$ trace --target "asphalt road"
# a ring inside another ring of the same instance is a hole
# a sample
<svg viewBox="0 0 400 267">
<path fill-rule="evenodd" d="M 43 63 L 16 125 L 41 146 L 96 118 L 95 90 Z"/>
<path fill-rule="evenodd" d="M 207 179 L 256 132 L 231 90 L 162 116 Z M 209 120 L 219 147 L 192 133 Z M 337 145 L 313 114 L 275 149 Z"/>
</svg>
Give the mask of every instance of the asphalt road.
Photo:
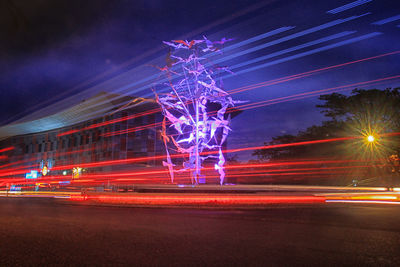
<svg viewBox="0 0 400 267">
<path fill-rule="evenodd" d="M 0 198 L 0 266 L 138 266 L 399 266 L 400 258 L 400 206 L 373 205 L 369 206 L 344 205 L 276 206 L 261 210 L 211 210 L 109 207 L 61 204 L 48 199 L 14 199 Z"/>
</svg>

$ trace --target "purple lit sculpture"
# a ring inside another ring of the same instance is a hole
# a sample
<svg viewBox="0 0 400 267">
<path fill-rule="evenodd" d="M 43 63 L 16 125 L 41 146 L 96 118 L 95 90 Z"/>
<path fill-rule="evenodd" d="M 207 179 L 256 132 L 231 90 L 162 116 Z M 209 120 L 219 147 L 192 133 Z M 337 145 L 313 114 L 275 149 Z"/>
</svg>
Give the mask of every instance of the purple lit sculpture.
<svg viewBox="0 0 400 267">
<path fill-rule="evenodd" d="M 180 40 L 174 40 L 170 42 L 163 42 L 171 48 L 166 59 L 166 67 L 160 68 L 165 74 L 169 93 L 156 93 L 156 99 L 162 110 L 164 117 L 162 124 L 162 136 L 166 151 L 166 160 L 162 164 L 168 168 L 172 182 L 174 182 L 174 172 L 190 171 L 190 175 L 192 184 L 197 184 L 205 177 L 201 174 L 202 166 L 205 160 L 214 164 L 214 168 L 219 174 L 221 186 L 223 184 L 225 175 L 224 166 L 225 160 L 222 150 L 222 146 L 225 141 L 230 130 L 230 114 L 226 115 L 227 109 L 232 107 L 239 101 L 233 101 L 229 94 L 222 89 L 222 81 L 216 82 L 217 75 L 229 70 L 225 67 L 215 66 L 207 59 L 214 54 L 221 52 L 221 45 L 230 40 L 224 39 L 213 42 L 204 37 L 204 39 L 188 41 Z M 183 160 L 182 168 L 176 168 L 171 156 L 173 152 L 182 154 Z"/>
</svg>

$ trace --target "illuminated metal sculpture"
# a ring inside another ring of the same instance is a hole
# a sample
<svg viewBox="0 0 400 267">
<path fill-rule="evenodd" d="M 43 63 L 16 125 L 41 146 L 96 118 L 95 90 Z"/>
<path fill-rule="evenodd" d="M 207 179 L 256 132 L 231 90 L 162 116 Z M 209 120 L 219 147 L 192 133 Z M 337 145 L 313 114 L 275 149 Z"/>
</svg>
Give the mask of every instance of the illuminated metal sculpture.
<svg viewBox="0 0 400 267">
<path fill-rule="evenodd" d="M 160 69 L 165 73 L 167 80 L 168 93 L 156 93 L 156 99 L 161 108 L 164 118 L 162 124 L 162 136 L 166 151 L 166 160 L 162 164 L 168 168 L 172 182 L 174 182 L 174 173 L 189 171 L 192 184 L 203 182 L 204 175 L 201 174 L 202 165 L 205 161 L 213 163 L 215 169 L 219 174 L 220 185 L 224 183 L 225 172 L 224 167 L 225 159 L 222 150 L 222 146 L 226 140 L 229 131 L 230 115 L 226 114 L 228 109 L 234 106 L 239 101 L 234 101 L 228 93 L 222 89 L 222 81 L 216 81 L 218 75 L 229 70 L 225 67 L 212 65 L 207 59 L 215 53 L 220 53 L 222 44 L 230 40 L 224 39 L 213 42 L 204 37 L 204 39 L 188 41 L 180 40 L 174 40 L 170 42 L 163 42 L 171 48 L 166 59 L 166 66 Z M 182 168 L 175 169 L 176 164 L 173 163 L 172 151 L 179 153 L 183 156 Z"/>
</svg>

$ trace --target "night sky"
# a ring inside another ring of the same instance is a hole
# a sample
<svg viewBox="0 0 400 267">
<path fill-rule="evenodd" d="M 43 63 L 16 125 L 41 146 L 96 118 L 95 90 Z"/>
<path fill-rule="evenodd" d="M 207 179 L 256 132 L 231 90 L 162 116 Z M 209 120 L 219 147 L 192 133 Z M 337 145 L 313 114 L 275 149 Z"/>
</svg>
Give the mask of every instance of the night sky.
<svg viewBox="0 0 400 267">
<path fill-rule="evenodd" d="M 260 1 L 220 1 L 216 0 L 192 1 L 175 0 L 109 1 L 33 0 L 27 1 L 1 0 L 0 8 L 0 124 L 9 123 L 42 108 L 47 108 L 47 114 L 69 106 L 100 91 L 107 91 L 139 96 L 151 96 L 152 92 L 142 84 L 137 86 L 132 84 L 157 72 L 149 64 L 162 66 L 167 50 L 162 40 L 201 38 L 202 34 L 216 40 L 224 37 L 233 38 L 232 45 L 283 27 L 291 27 L 286 30 L 243 46 L 225 55 L 233 55 L 264 44 L 270 44 L 261 49 L 235 57 L 220 64 L 232 66 L 263 57 L 265 59 L 232 70 L 238 74 L 224 79 L 225 89 L 229 90 L 304 72 L 400 50 L 400 1 L 387 0 L 355 1 L 361 5 L 350 8 L 334 9 L 354 1 L 278 1 L 274 0 Z M 310 97 L 274 104 L 245 111 L 231 122 L 233 131 L 228 142 L 231 148 L 260 145 L 274 136 L 285 133 L 295 133 L 311 125 L 320 123 L 324 118 L 314 106 L 318 103 L 318 94 Z M 266 86 L 234 95 L 235 99 L 255 102 L 400 75 L 400 54 L 395 54 L 322 72 L 299 79 L 270 86 Z M 383 88 L 400 86 L 400 79 L 388 79 L 383 83 L 350 87 L 341 93 L 346 93 L 355 88 Z M 319 25 L 331 25 L 320 29 Z"/>
</svg>

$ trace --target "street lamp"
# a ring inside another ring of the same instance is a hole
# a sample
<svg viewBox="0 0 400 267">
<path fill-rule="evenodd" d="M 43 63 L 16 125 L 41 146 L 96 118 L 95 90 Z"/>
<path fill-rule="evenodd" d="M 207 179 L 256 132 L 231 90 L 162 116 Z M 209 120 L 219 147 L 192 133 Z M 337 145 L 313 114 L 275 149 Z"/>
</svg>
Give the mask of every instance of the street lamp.
<svg viewBox="0 0 400 267">
<path fill-rule="evenodd" d="M 369 135 L 367 138 L 367 141 L 371 143 L 375 141 L 375 137 L 373 135 Z"/>
</svg>

